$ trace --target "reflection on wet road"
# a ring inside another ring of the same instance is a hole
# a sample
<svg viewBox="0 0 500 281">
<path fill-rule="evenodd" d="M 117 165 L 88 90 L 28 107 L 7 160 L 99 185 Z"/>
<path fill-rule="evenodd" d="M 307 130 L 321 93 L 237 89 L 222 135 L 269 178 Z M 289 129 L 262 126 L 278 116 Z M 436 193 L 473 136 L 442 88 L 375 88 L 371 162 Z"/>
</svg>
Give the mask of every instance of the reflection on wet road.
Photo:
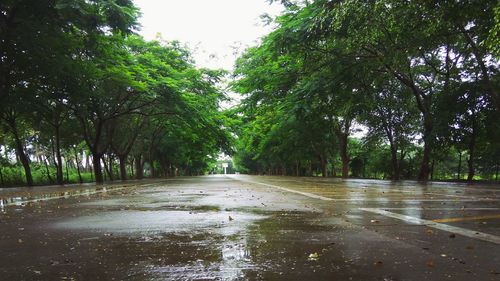
<svg viewBox="0 0 500 281">
<path fill-rule="evenodd" d="M 239 175 L 230 177 L 214 176 L 184 178 L 101 187 L 94 186 L 58 188 L 0 190 L 0 279 L 7 280 L 385 280 L 500 280 L 500 198 L 500 187 L 438 183 L 423 185 L 413 182 L 401 182 L 282 177 L 256 177 Z"/>
</svg>

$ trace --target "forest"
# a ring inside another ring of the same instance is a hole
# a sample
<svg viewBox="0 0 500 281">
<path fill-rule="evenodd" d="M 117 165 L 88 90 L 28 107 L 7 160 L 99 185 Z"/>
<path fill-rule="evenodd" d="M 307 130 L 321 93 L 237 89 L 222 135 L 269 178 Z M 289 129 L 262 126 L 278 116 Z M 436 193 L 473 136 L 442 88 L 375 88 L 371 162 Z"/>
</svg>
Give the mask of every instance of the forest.
<svg viewBox="0 0 500 281">
<path fill-rule="evenodd" d="M 210 169 L 220 152 L 229 149 L 230 135 L 223 128 L 223 117 L 218 104 L 227 97 L 217 85 L 226 73 L 220 70 L 198 69 L 194 64 L 189 52 L 177 42 L 165 42 L 161 39 L 149 42 L 135 34 L 139 12 L 131 0 L 74 0 L 52 1 L 26 0 L 7 0 L 0 3 L 0 105 L 0 185 L 5 186 L 14 185 L 57 184 L 94 181 L 101 183 L 105 180 L 165 176 L 201 174 Z"/>
<path fill-rule="evenodd" d="M 235 162 L 244 172 L 271 175 L 363 177 L 383 179 L 452 180 L 498 180 L 500 157 L 500 98 L 499 94 L 500 16 L 500 5 L 498 1 L 348 1 L 317 0 L 313 1 L 281 1 L 287 9 L 277 19 L 268 19 L 277 26 L 258 46 L 249 49 L 237 60 L 232 89 L 244 96 L 241 105 L 231 113 L 241 121 L 234 128 L 238 135 Z"/>
<path fill-rule="evenodd" d="M 0 186 L 59 184 L 162 177 L 201 175 L 214 171 L 220 154 L 232 155 L 231 171 L 249 174 L 354 178 L 437 180 L 498 180 L 500 165 L 500 61 L 500 2 L 491 0 L 457 1 L 336 0 L 282 1 L 285 11 L 278 17 L 261 16 L 275 29 L 238 58 L 233 72 L 196 67 L 189 50 L 180 43 L 162 40 L 147 41 L 137 34 L 140 11 L 131 0 L 5 0 L 0 3 Z M 243 98 L 238 105 L 225 110 L 220 105 L 229 99 L 228 93 L 237 93 Z"/>
</svg>

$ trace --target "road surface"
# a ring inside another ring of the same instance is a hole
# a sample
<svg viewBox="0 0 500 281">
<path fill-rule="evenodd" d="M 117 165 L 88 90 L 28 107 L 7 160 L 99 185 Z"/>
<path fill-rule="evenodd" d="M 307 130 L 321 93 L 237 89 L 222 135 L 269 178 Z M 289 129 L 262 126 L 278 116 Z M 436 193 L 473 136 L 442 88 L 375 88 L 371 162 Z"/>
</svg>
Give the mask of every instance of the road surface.
<svg viewBox="0 0 500 281">
<path fill-rule="evenodd" d="M 500 187 L 492 185 L 468 185 L 443 183 L 421 185 L 415 182 L 393 183 L 386 181 L 283 177 L 267 177 L 235 175 L 180 178 L 164 180 L 120 183 L 101 187 L 95 185 L 63 187 L 0 189 L 0 280 L 455 280 L 500 280 Z"/>
</svg>

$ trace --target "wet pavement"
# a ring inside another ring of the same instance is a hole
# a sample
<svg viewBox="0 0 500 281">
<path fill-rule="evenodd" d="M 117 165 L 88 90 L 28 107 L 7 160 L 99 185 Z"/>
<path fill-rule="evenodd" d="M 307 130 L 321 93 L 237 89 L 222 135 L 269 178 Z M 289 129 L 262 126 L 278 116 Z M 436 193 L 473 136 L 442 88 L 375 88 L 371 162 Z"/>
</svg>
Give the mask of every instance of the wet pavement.
<svg viewBox="0 0 500 281">
<path fill-rule="evenodd" d="M 103 186 L 94 185 L 61 187 L 0 189 L 0 280 L 500 280 L 500 187 L 493 185 L 473 185 L 438 183 L 423 185 L 413 182 L 401 182 L 283 177 L 264 177 L 235 175 L 180 178 L 157 181 L 130 182 Z"/>
</svg>

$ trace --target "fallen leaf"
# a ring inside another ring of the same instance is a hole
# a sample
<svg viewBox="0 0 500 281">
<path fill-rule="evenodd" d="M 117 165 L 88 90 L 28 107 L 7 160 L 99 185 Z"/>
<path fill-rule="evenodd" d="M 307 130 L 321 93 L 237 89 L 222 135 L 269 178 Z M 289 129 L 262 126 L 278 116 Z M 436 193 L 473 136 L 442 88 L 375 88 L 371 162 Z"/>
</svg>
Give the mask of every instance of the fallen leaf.
<svg viewBox="0 0 500 281">
<path fill-rule="evenodd" d="M 317 261 L 319 258 L 319 256 L 317 252 L 316 252 L 309 254 L 308 259 L 308 260 L 313 261 Z"/>
</svg>

